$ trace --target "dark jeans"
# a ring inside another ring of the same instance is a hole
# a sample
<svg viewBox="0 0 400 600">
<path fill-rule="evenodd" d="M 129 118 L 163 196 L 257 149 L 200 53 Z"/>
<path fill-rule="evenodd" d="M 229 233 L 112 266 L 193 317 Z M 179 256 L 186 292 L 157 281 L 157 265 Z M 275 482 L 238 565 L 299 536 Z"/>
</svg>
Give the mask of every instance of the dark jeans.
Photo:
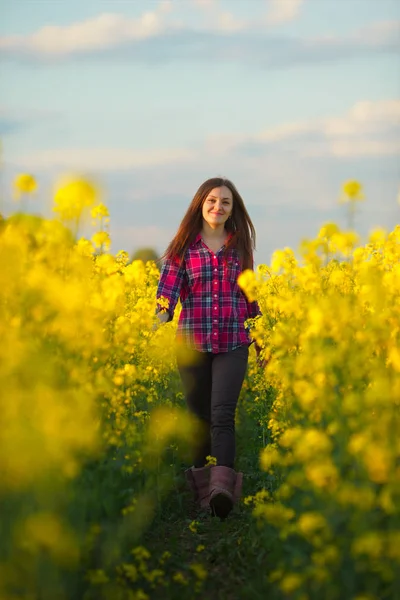
<svg viewBox="0 0 400 600">
<path fill-rule="evenodd" d="M 218 465 L 234 468 L 235 452 L 235 410 L 247 367 L 249 350 L 247 345 L 243 345 L 232 351 L 216 354 L 189 350 L 190 355 L 194 357 L 194 362 L 189 360 L 184 348 L 178 348 L 177 357 L 178 368 L 182 382 L 188 408 L 200 421 L 201 426 L 195 450 L 194 467 L 203 467 L 206 463 L 206 457 L 210 455 L 216 457 Z"/>
</svg>

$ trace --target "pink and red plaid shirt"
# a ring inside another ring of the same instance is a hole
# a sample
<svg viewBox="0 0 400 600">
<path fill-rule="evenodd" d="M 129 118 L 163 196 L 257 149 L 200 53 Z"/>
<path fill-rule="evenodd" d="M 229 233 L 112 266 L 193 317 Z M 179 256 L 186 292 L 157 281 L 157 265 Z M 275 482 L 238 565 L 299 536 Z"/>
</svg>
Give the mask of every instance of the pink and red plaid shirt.
<svg viewBox="0 0 400 600">
<path fill-rule="evenodd" d="M 237 283 L 241 269 L 238 252 L 235 248 L 229 249 L 225 260 L 224 255 L 225 245 L 215 254 L 205 244 L 199 233 L 195 240 L 187 250 L 183 264 L 179 267 L 179 261 L 166 260 L 161 270 L 157 293 L 157 301 L 163 298 L 168 300 L 169 321 L 172 319 L 179 298 L 182 306 L 178 324 L 177 335 L 178 340 L 199 351 L 217 353 L 228 352 L 241 345 L 253 343 L 244 324 L 247 319 L 256 317 L 261 313 L 257 302 L 249 302 Z M 157 302 L 157 312 L 162 310 L 162 302 Z"/>
</svg>

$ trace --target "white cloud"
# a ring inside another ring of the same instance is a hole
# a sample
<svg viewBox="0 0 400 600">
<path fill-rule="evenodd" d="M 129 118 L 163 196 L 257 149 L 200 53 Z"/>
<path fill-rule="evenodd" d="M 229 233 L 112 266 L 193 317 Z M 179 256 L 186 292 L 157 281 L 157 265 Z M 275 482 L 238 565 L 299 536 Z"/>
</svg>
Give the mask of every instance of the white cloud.
<svg viewBox="0 0 400 600">
<path fill-rule="evenodd" d="M 31 52 L 44 56 L 48 55 L 63 56 L 86 51 L 93 51 L 113 48 L 128 42 L 144 40 L 158 35 L 167 29 L 166 16 L 171 8 L 171 2 L 161 2 L 154 10 L 143 13 L 139 18 L 130 18 L 120 14 L 104 13 L 84 21 L 64 26 L 50 25 L 43 27 L 33 34 L 25 36 L 11 35 L 0 38 L 0 50 Z"/>
<path fill-rule="evenodd" d="M 375 102 L 365 100 L 356 103 L 343 113 L 315 119 L 287 123 L 248 135 L 214 135 L 187 148 L 145 150 L 113 149 L 56 149 L 13 158 L 5 156 L 5 171 L 7 187 L 11 190 L 13 176 L 23 168 L 31 170 L 36 174 L 40 183 L 41 197 L 45 198 L 45 184 L 63 172 L 78 172 L 97 171 L 92 174 L 105 182 L 105 188 L 110 190 L 111 231 L 115 253 L 121 248 L 131 251 L 138 247 L 151 245 L 162 251 L 172 237 L 198 185 L 209 177 L 220 174 L 230 177 L 241 191 L 257 230 L 258 247 L 257 262 L 265 262 L 276 247 L 296 246 L 301 237 L 315 234 L 323 222 L 345 218 L 337 202 L 342 182 L 355 177 L 364 183 L 367 200 L 360 208 L 360 230 L 365 231 L 375 225 L 391 228 L 398 218 L 398 176 L 400 99 Z M 16 208 L 10 201 L 6 206 L 6 214 Z M 37 199 L 35 210 L 45 205 Z"/>
<path fill-rule="evenodd" d="M 301 151 L 304 155 L 313 156 L 324 154 L 331 154 L 338 157 L 392 155 L 400 154 L 400 100 L 383 100 L 381 101 L 361 101 L 357 103 L 343 116 L 334 116 L 306 121 L 283 124 L 260 133 L 253 139 L 268 143 L 296 140 L 301 144 Z"/>
<path fill-rule="evenodd" d="M 216 2 L 216 0 L 192 0 L 194 5 L 195 6 L 200 8 L 209 10 L 209 9 L 214 7 Z"/>
<path fill-rule="evenodd" d="M 256 19 L 238 19 L 232 12 L 222 11 L 219 7 L 218 0 L 193 0 L 194 6 L 203 9 L 208 18 L 207 31 L 219 31 L 223 33 L 231 32 L 248 31 L 248 32 L 262 30 L 267 26 L 273 26 L 293 20 L 299 16 L 301 7 L 306 0 L 266 0 L 266 13 Z"/>
<path fill-rule="evenodd" d="M 226 12 L 221 12 L 216 15 L 216 29 L 223 32 L 236 32 L 248 29 L 248 23 L 244 20 L 239 20 L 230 12 L 224 11 Z"/>
<path fill-rule="evenodd" d="M 193 159 L 193 152 L 188 149 L 158 149 L 146 151 L 115 148 L 61 148 L 36 152 L 18 157 L 12 162 L 32 170 L 49 169 L 101 171 L 114 171 L 165 165 L 178 162 L 185 163 Z"/>
<path fill-rule="evenodd" d="M 331 154 L 341 158 L 348 157 L 387 156 L 396 155 L 400 155 L 400 140 L 396 139 L 388 140 L 371 140 L 357 139 L 353 140 L 339 139 L 337 140 L 332 140 L 329 146 Z"/>
<path fill-rule="evenodd" d="M 397 42 L 397 47 L 400 42 L 400 20 L 387 20 L 385 21 L 379 21 L 360 28 L 360 30 L 354 33 L 353 38 L 355 42 L 361 42 L 367 40 L 370 45 L 375 45 L 379 47 L 381 45 L 389 38 Z"/>
<path fill-rule="evenodd" d="M 179 20 L 167 17 L 178 7 L 170 0 L 162 0 L 153 11 L 147 11 L 137 18 L 126 17 L 122 14 L 102 13 L 95 17 L 68 25 L 48 25 L 29 35 L 11 35 L 0 37 L 0 52 L 46 58 L 66 57 L 71 55 L 109 50 L 131 43 L 136 43 L 159 36 L 169 31 L 182 32 L 193 30 L 190 26 Z M 265 25 L 276 24 L 294 19 L 299 13 L 299 9 L 305 0 L 269 0 L 269 11 L 266 16 L 260 19 L 239 19 L 231 11 L 222 11 L 217 2 L 210 0 L 195 0 L 192 7 L 205 9 L 206 19 L 204 25 L 198 24 L 195 29 L 205 33 L 220 32 L 225 34 L 263 29 Z"/>
<path fill-rule="evenodd" d="M 400 154 L 400 100 L 360 101 L 342 115 L 281 124 L 251 135 L 216 135 L 209 136 L 192 148 L 180 148 L 144 150 L 117 148 L 56 148 L 16 157 L 11 161 L 20 167 L 35 170 L 45 169 L 103 171 L 120 171 L 172 165 L 186 165 L 194 163 L 224 165 L 228 155 L 241 156 L 256 166 L 258 158 L 267 153 L 280 153 L 289 151 L 294 155 L 305 158 L 328 156 L 343 158 L 373 156 L 395 156 Z"/>
<path fill-rule="evenodd" d="M 268 0 L 268 11 L 266 19 L 267 23 L 276 24 L 281 23 L 293 20 L 298 17 L 301 8 L 305 1 L 306 0 Z"/>
</svg>

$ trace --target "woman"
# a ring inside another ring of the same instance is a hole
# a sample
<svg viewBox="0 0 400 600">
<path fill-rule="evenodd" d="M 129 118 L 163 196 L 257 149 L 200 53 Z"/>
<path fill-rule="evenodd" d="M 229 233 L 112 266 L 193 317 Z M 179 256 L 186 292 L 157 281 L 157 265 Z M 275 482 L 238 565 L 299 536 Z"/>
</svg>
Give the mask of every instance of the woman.
<svg viewBox="0 0 400 600">
<path fill-rule="evenodd" d="M 213 514 L 225 519 L 240 495 L 243 475 L 234 471 L 235 449 L 235 410 L 247 367 L 249 348 L 252 341 L 244 322 L 261 314 L 257 302 L 249 302 L 237 284 L 237 278 L 243 269 L 253 269 L 253 252 L 255 245 L 255 230 L 239 192 L 231 181 L 219 177 L 208 179 L 199 187 L 182 221 L 178 231 L 165 252 L 157 292 L 157 313 L 161 322 L 171 321 L 179 298 L 182 304 L 177 333 L 177 363 L 189 410 L 197 417 L 201 426 L 194 466 L 186 471 L 186 476 L 201 507 L 210 506 Z M 216 458 L 216 466 L 206 466 L 209 454 Z M 257 356 L 261 350 L 256 346 Z"/>
</svg>

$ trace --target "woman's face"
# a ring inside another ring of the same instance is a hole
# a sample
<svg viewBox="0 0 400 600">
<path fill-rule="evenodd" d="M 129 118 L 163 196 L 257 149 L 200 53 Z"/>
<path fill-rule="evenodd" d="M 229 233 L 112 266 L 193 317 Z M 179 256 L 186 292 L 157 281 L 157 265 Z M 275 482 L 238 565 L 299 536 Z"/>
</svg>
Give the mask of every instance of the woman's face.
<svg viewBox="0 0 400 600">
<path fill-rule="evenodd" d="M 233 198 L 231 190 L 226 186 L 220 186 L 222 187 L 217 187 L 211 190 L 205 200 L 202 207 L 202 214 L 203 218 L 213 229 L 220 225 L 224 224 L 232 213 L 233 205 Z"/>
</svg>

